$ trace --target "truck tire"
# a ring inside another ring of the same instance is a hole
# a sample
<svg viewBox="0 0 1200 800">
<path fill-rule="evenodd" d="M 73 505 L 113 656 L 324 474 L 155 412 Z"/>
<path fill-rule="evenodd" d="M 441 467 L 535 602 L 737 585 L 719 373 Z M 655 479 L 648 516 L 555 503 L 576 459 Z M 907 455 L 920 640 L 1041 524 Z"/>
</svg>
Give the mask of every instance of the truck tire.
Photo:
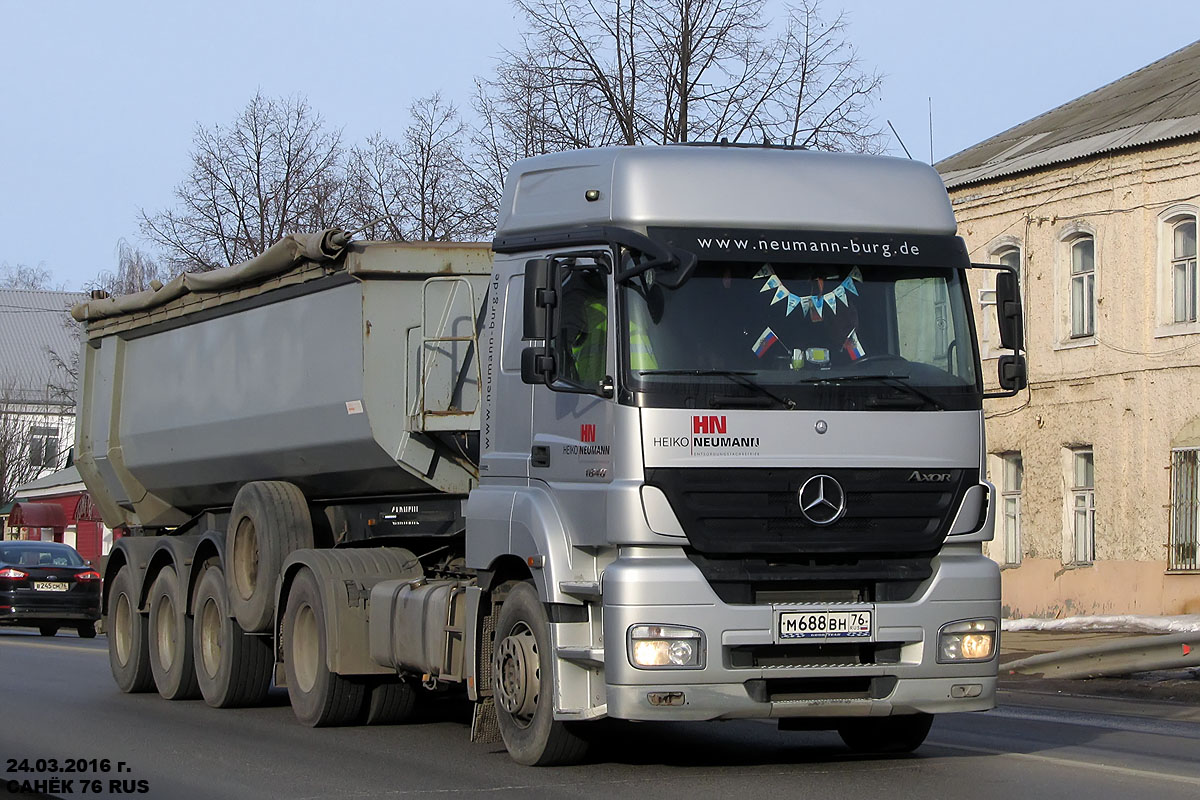
<svg viewBox="0 0 1200 800">
<path fill-rule="evenodd" d="M 193 656 L 192 622 L 186 611 L 186 595 L 174 567 L 165 567 L 159 573 L 152 586 L 149 598 L 148 641 L 151 671 L 155 685 L 163 698 L 170 700 L 195 699 L 199 694 Z"/>
<path fill-rule="evenodd" d="M 410 681 L 403 679 L 372 680 L 366 687 L 366 696 L 364 723 L 368 725 L 388 725 L 404 723 L 412 716 L 417 704 L 417 689 Z"/>
<path fill-rule="evenodd" d="M 228 594 L 233 613 L 243 630 L 253 633 L 269 631 L 274 619 L 274 589 L 284 560 L 293 550 L 314 547 L 312 520 L 304 495 L 294 484 L 277 481 L 249 482 L 239 490 L 232 507 L 226 541 Z"/>
<path fill-rule="evenodd" d="M 282 626 L 282 647 L 288 691 L 294 713 L 301 722 L 310 727 L 323 727 L 353 724 L 363 717 L 366 700 L 366 686 L 364 682 L 349 679 L 328 670 L 325 612 L 322 595 L 315 576 L 310 570 L 304 569 L 297 574 L 290 591 Z"/>
<path fill-rule="evenodd" d="M 550 643 L 549 625 L 544 608 L 533 585 L 522 583 L 514 586 L 500 608 L 495 638 L 493 673 L 493 687 L 499 727 L 503 741 L 511 757 L 520 764 L 544 766 L 576 763 L 586 754 L 588 744 L 565 723 L 554 719 L 553 652 Z"/>
<path fill-rule="evenodd" d="M 126 565 L 120 568 L 108 591 L 107 619 L 105 625 L 108 641 L 110 668 L 118 687 L 125 693 L 147 692 L 154 688 L 148 645 L 148 626 L 146 618 L 139 613 L 132 568 Z"/>
<path fill-rule="evenodd" d="M 846 720 L 839 724 L 837 730 L 844 743 L 855 752 L 870 754 L 889 754 L 908 753 L 917 749 L 926 739 L 934 717 L 931 713 Z"/>
<path fill-rule="evenodd" d="M 207 704 L 215 708 L 228 708 L 260 705 L 266 698 L 272 677 L 273 653 L 270 637 L 245 634 L 231 615 L 224 573 L 219 567 L 210 566 L 204 572 L 197 586 L 193 607 L 194 619 L 192 631 L 196 678 L 200 692 Z"/>
</svg>

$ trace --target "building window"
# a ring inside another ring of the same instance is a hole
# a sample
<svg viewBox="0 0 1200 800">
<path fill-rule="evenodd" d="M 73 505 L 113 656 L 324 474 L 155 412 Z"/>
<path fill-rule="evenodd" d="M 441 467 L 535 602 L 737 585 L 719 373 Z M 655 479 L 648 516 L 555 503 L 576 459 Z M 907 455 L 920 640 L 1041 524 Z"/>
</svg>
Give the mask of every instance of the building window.
<svg viewBox="0 0 1200 800">
<path fill-rule="evenodd" d="M 1175 219 L 1171 227 L 1172 252 L 1171 265 L 1171 276 L 1173 307 L 1173 322 L 1197 322 L 1197 225 L 1195 216 Z"/>
<path fill-rule="evenodd" d="M 58 440 L 59 432 L 57 428 L 36 426 L 31 428 L 29 452 L 30 465 L 39 468 L 49 468 L 55 466 L 58 456 Z"/>
<path fill-rule="evenodd" d="M 1095 556 L 1095 508 L 1094 485 L 1094 457 L 1092 449 L 1078 449 L 1071 452 L 1072 473 L 1071 480 L 1071 511 L 1072 515 L 1071 530 L 1072 550 L 1070 564 L 1085 565 L 1093 563 Z"/>
<path fill-rule="evenodd" d="M 1071 263 L 1070 296 L 1071 338 L 1093 337 L 1095 331 L 1095 245 L 1094 238 L 1088 234 L 1072 239 L 1070 246 Z"/>
<path fill-rule="evenodd" d="M 983 358 L 996 357 L 1001 349 L 997 327 L 996 298 L 994 277 L 991 284 L 979 289 L 980 319 L 980 334 L 981 354 Z M 1019 270 L 1021 262 L 1021 252 L 1018 246 L 1011 244 L 1004 244 L 991 250 L 991 258 L 1006 266 Z"/>
<path fill-rule="evenodd" d="M 1170 525 L 1168 547 L 1168 570 L 1200 570 L 1198 539 L 1200 511 L 1200 448 L 1180 448 L 1172 451 L 1172 488 Z"/>
<path fill-rule="evenodd" d="M 1023 460 L 1020 452 L 1001 454 L 1003 469 L 1001 485 L 1001 505 L 1003 517 L 1004 561 L 1005 565 L 1016 566 L 1020 564 L 1022 559 L 1021 531 L 1021 498 L 1023 479 Z"/>
</svg>

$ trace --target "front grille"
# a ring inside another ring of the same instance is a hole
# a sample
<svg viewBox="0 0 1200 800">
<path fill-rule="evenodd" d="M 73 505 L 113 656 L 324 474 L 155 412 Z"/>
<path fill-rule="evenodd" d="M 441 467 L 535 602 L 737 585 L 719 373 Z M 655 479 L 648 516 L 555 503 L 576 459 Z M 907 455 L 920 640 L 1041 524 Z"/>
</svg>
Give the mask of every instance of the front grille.
<svg viewBox="0 0 1200 800">
<path fill-rule="evenodd" d="M 814 592 L 854 602 L 897 601 L 908 599 L 933 572 L 932 559 L 940 549 L 968 487 L 978 484 L 978 470 L 942 470 L 948 481 L 914 480 L 929 474 L 911 469 L 798 469 L 648 468 L 645 481 L 666 494 L 688 538 L 687 554 L 724 602 L 742 604 L 768 602 L 808 602 Z M 798 494 L 807 479 L 822 474 L 835 478 L 845 491 L 846 511 L 842 518 L 828 526 L 813 525 L 801 515 Z"/>
<path fill-rule="evenodd" d="M 668 497 L 695 552 L 711 556 L 782 554 L 885 554 L 889 556 L 934 552 L 940 548 L 967 487 L 978 483 L 977 470 L 943 470 L 950 480 L 938 482 L 913 481 L 914 469 L 790 469 L 648 468 L 645 483 L 658 487 Z M 802 516 L 797 493 L 806 480 L 821 473 L 835 478 L 845 490 L 846 513 L 839 521 L 824 527 L 810 523 Z"/>
</svg>

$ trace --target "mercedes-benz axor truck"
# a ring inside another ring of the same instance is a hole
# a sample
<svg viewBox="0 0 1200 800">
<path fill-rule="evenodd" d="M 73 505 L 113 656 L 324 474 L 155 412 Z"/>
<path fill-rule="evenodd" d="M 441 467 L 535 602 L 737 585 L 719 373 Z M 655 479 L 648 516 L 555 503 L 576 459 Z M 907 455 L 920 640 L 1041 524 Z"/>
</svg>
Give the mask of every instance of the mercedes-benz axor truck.
<svg viewBox="0 0 1200 800">
<path fill-rule="evenodd" d="M 85 325 L 76 462 L 106 523 L 122 532 L 105 566 L 104 597 L 111 669 L 120 688 L 227 707 L 259 704 L 271 685 L 285 686 L 298 719 L 309 726 L 401 722 L 428 693 L 460 691 L 474 704 L 473 737 L 502 743 L 521 764 L 569 763 L 583 755 L 589 725 L 606 718 L 637 721 L 775 719 L 785 730 L 836 729 L 856 751 L 906 751 L 921 745 L 934 714 L 991 709 L 996 689 L 1000 578 L 982 547 L 992 536 L 997 496 L 984 477 L 984 385 L 967 274 L 972 267 L 938 174 L 917 161 L 780 148 L 717 145 L 607 148 L 538 156 L 511 168 L 491 248 L 471 244 L 356 242 L 339 229 L 288 237 L 252 261 L 120 298 L 96 296 L 73 311 Z M 1025 384 L 1015 272 L 994 279 L 1003 355 L 992 393 L 1014 393 Z"/>
</svg>

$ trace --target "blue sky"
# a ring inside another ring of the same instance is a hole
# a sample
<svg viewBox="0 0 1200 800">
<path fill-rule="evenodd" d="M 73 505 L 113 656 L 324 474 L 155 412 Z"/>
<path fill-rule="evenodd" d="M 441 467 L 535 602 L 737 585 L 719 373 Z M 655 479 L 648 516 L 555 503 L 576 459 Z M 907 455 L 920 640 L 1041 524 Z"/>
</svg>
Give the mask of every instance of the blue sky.
<svg viewBox="0 0 1200 800">
<path fill-rule="evenodd" d="M 0 262 L 44 265 L 57 281 L 73 289 L 115 264 L 116 243 L 123 237 L 139 245 L 138 209 L 159 210 L 171 204 L 171 190 L 186 171 L 191 136 L 196 124 L 228 123 L 258 90 L 269 96 L 300 94 L 352 143 L 378 130 L 394 137 L 403 129 L 410 101 L 435 91 L 461 106 L 468 106 L 473 76 L 486 74 L 503 48 L 518 43 L 519 23 L 507 0 L 343 0 L 335 4 L 296 0 L 142 2 L 137 0 L 0 0 L 7 35 L 0 62 Z M 1192 42 L 1200 32 L 1200 4 L 1176 4 L 1169 12 L 1141 14 L 1143 6 L 1109 0 L 1011 0 L 1007 3 L 822 0 L 826 17 L 844 8 L 863 64 L 887 75 L 875 112 L 881 127 L 890 119 L 914 157 L 929 161 L 929 101 L 932 97 L 934 157 L 938 160 L 1130 72 Z"/>
</svg>

